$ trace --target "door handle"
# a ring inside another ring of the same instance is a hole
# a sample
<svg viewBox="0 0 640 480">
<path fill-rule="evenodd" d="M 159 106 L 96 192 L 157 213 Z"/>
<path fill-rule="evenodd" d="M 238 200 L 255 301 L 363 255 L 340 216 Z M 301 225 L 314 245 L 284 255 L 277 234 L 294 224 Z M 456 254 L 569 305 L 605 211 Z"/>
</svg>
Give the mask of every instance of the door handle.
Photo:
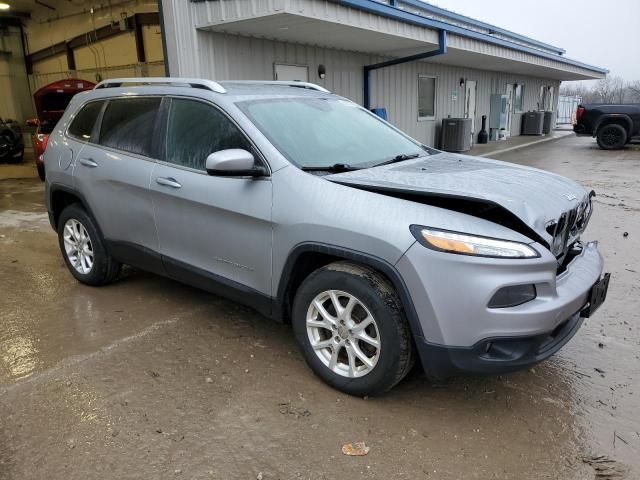
<svg viewBox="0 0 640 480">
<path fill-rule="evenodd" d="M 85 166 L 88 167 L 93 168 L 98 167 L 98 165 L 93 159 L 89 158 L 81 158 L 79 161 L 80 164 Z"/>
<path fill-rule="evenodd" d="M 171 177 L 156 177 L 156 182 L 161 185 L 170 187 L 175 188 L 181 188 L 182 185 L 173 178 Z"/>
</svg>

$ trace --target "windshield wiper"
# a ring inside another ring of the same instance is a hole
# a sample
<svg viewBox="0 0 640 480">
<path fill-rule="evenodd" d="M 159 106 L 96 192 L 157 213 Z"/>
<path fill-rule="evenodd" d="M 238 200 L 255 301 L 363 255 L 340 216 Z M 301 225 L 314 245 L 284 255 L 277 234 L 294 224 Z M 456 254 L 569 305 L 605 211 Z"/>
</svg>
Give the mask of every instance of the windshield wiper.
<svg viewBox="0 0 640 480">
<path fill-rule="evenodd" d="M 420 152 L 413 154 L 402 154 L 396 155 L 396 156 L 375 165 L 374 164 L 375 167 L 379 166 L 386 165 L 403 161 L 417 158 L 421 156 Z"/>
<path fill-rule="evenodd" d="M 358 167 L 353 167 L 347 164 L 339 163 L 334 164 L 326 166 L 304 166 L 299 168 L 304 171 L 325 171 L 335 173 L 340 172 L 344 172 L 358 170 Z"/>
</svg>

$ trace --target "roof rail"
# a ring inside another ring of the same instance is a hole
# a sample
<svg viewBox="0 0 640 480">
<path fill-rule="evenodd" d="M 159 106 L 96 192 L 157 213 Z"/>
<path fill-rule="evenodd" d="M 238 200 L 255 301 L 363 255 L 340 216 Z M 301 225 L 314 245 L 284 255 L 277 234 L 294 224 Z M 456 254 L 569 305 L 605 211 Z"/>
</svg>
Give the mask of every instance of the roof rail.
<svg viewBox="0 0 640 480">
<path fill-rule="evenodd" d="M 197 88 L 209 90 L 218 93 L 226 93 L 226 89 L 216 82 L 211 80 L 202 79 L 171 77 L 140 77 L 138 78 L 116 78 L 104 80 L 97 84 L 93 89 L 119 87 L 125 84 L 156 85 L 185 86 L 193 88 Z"/>
<path fill-rule="evenodd" d="M 326 93 L 330 93 L 330 91 L 323 87 L 313 83 L 298 81 L 272 81 L 250 80 L 230 80 L 228 81 L 224 81 L 221 83 L 234 84 L 245 84 L 249 85 L 253 84 L 262 85 L 276 85 L 293 87 L 314 90 Z"/>
</svg>

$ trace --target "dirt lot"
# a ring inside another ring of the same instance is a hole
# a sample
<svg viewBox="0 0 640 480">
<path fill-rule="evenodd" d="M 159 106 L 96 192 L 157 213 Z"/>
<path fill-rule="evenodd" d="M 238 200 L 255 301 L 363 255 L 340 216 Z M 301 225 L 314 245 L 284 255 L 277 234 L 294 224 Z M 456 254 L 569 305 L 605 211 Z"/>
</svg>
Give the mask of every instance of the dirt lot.
<svg viewBox="0 0 640 480">
<path fill-rule="evenodd" d="M 0 167 L 0 238 L 0 479 L 91 479 L 96 478 L 195 479 L 340 479 L 345 478 L 530 479 L 603 479 L 640 478 L 640 250 L 640 148 L 633 147 L 619 153 L 596 150 L 594 140 L 571 137 L 503 155 L 501 159 L 544 168 L 571 177 L 597 191 L 596 209 L 585 239 L 598 239 L 613 277 L 608 301 L 557 356 L 527 371 L 501 377 L 464 377 L 433 386 L 417 370 L 385 397 L 372 399 L 352 398 L 334 391 L 314 377 L 301 359 L 289 327 L 269 322 L 247 308 L 159 277 L 131 270 L 115 285 L 96 289 L 78 284 L 65 269 L 42 203 L 42 185 L 35 177 L 19 180 L 14 167 Z M 364 441 L 372 448 L 366 457 L 348 457 L 340 453 L 343 442 Z"/>
</svg>

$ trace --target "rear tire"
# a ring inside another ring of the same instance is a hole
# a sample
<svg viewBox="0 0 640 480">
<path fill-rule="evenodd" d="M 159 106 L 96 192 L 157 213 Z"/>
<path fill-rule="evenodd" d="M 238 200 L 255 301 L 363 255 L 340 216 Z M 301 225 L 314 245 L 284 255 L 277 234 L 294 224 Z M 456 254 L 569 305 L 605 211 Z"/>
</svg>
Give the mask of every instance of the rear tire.
<svg viewBox="0 0 640 480">
<path fill-rule="evenodd" d="M 403 312 L 399 298 L 387 279 L 373 269 L 346 262 L 336 262 L 316 270 L 303 281 L 296 294 L 292 311 L 293 329 L 306 361 L 315 374 L 331 386 L 348 394 L 359 396 L 372 396 L 381 394 L 389 390 L 404 378 L 414 364 L 413 344 L 409 326 Z"/>
<path fill-rule="evenodd" d="M 627 142 L 627 132 L 623 126 L 616 124 L 608 124 L 598 128 L 597 138 L 597 142 L 600 148 L 607 150 L 622 149 Z"/>
<path fill-rule="evenodd" d="M 104 241 L 97 228 L 94 221 L 79 204 L 75 203 L 63 209 L 58 222 L 58 234 L 60 250 L 67 266 L 72 275 L 79 281 L 88 285 L 96 286 L 103 285 L 113 282 L 117 277 L 121 268 L 121 264 L 112 258 L 104 246 Z"/>
</svg>

